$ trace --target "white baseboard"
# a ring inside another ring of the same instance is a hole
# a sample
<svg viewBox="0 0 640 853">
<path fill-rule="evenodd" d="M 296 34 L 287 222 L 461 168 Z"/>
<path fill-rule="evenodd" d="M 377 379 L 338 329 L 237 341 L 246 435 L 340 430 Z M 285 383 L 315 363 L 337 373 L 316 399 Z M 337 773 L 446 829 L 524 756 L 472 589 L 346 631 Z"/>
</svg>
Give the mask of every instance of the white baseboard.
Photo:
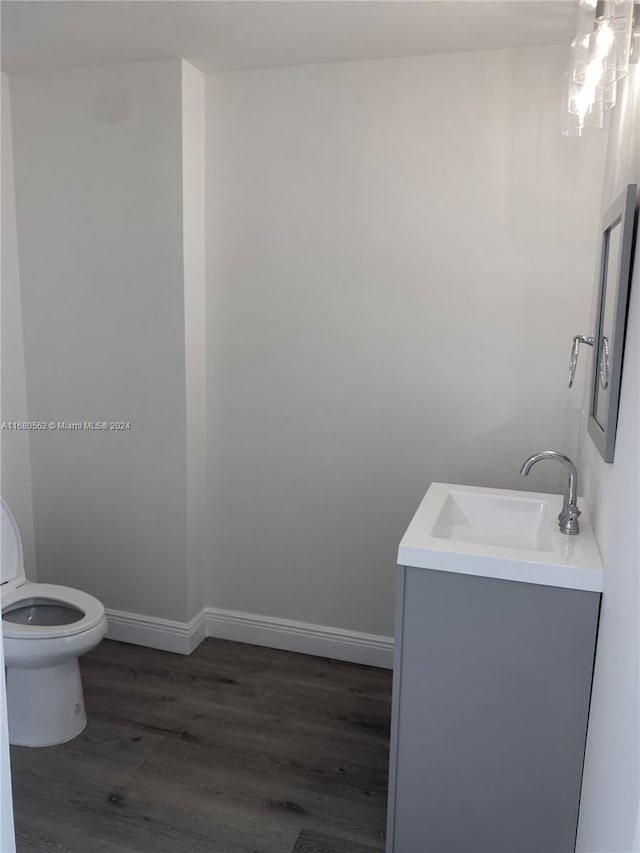
<svg viewBox="0 0 640 853">
<path fill-rule="evenodd" d="M 393 638 L 380 635 L 373 635 L 325 626 L 214 608 L 205 608 L 207 636 L 220 638 L 357 663 L 392 669 L 393 649 Z"/>
<path fill-rule="evenodd" d="M 206 638 L 206 623 L 204 611 L 202 611 L 188 623 L 114 610 L 107 609 L 107 638 L 137 645 L 188 655 Z"/>
<path fill-rule="evenodd" d="M 384 668 L 392 668 L 393 654 L 393 638 L 308 623 L 215 608 L 205 608 L 189 622 L 185 623 L 119 611 L 107 610 L 107 638 L 188 655 L 207 637 L 213 637 Z"/>
</svg>

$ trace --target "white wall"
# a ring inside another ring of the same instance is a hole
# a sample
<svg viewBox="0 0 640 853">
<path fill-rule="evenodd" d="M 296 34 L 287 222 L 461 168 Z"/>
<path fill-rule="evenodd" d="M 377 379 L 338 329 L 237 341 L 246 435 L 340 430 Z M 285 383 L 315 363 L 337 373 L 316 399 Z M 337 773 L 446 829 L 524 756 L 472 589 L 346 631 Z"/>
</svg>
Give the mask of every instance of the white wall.
<svg viewBox="0 0 640 853">
<path fill-rule="evenodd" d="M 569 338 L 588 324 L 588 301 L 603 149 L 601 139 L 569 140 L 558 135 L 557 114 L 564 49 L 534 48 L 224 74 L 207 78 L 205 155 L 202 76 L 185 62 L 144 63 L 12 76 L 18 208 L 30 418 L 49 420 L 131 420 L 131 433 L 56 432 L 33 435 L 34 500 L 42 579 L 76 586 L 97 595 L 111 608 L 182 620 L 194 616 L 203 600 L 201 568 L 208 559 L 205 604 L 384 635 L 392 634 L 393 570 L 397 542 L 428 483 L 435 479 L 559 490 L 562 480 L 552 466 L 540 466 L 525 485 L 517 471 L 524 456 L 547 445 L 575 453 L 580 405 L 565 390 Z M 206 178 L 207 294 L 203 290 L 202 175 Z"/>
<path fill-rule="evenodd" d="M 9 83 L 7 75 L 2 72 L 1 108 L 1 159 L 2 163 L 1 186 L 1 293 L 0 297 L 1 377 L 0 421 L 23 422 L 28 421 L 21 298 L 17 242 L 11 117 Z M 1 433 L 0 456 L 1 492 L 11 507 L 21 532 L 26 573 L 31 579 L 36 580 L 36 569 L 29 432 L 4 429 Z"/>
<path fill-rule="evenodd" d="M 205 75 L 189 63 L 182 61 L 182 158 L 183 180 L 183 235 L 186 397 L 187 487 L 187 540 L 188 618 L 195 616 L 203 606 L 203 581 L 207 568 L 207 488 L 206 465 L 207 442 L 206 377 L 206 300 L 204 216 L 205 212 Z"/>
<path fill-rule="evenodd" d="M 394 568 L 397 542 L 431 480 L 557 490 L 563 485 L 553 467 L 540 465 L 525 484 L 517 474 L 527 454 L 547 447 L 576 452 L 580 403 L 566 391 L 569 340 L 587 324 L 603 151 L 602 138 L 574 140 L 559 136 L 559 106 L 566 49 L 534 48 L 243 72 L 207 78 L 207 243 L 210 574 L 209 605 L 389 635 L 393 629 Z"/>
<path fill-rule="evenodd" d="M 1 378 L 0 420 L 21 421 L 27 419 L 26 390 L 16 226 L 10 103 L 8 77 L 1 73 L 1 178 L 1 287 L 0 302 Z M 33 511 L 31 489 L 31 470 L 28 432 L 15 432 L 3 430 L 1 434 L 0 463 L 2 493 L 13 509 L 22 535 L 25 564 L 30 577 L 35 578 L 35 549 L 33 531 Z M 6 693 L 2 632 L 0 632 L 0 850 L 4 853 L 14 853 L 15 848 Z"/>
<path fill-rule="evenodd" d="M 633 272 L 614 464 L 605 465 L 589 438 L 585 435 L 581 459 L 586 495 L 592 510 L 597 537 L 605 567 L 605 579 L 584 775 L 577 850 L 604 853 L 629 853 L 640 849 L 640 537 L 640 292 L 640 258 L 637 245 Z M 602 211 L 606 210 L 630 182 L 640 183 L 640 67 L 635 66 L 623 86 L 620 100 L 613 117 L 606 163 Z M 585 395 L 585 415 L 588 403 Z"/>
<path fill-rule="evenodd" d="M 184 272 L 182 202 L 182 75 L 181 62 L 148 62 L 11 76 L 18 231 L 29 411 L 32 421 L 131 421 L 128 432 L 45 432 L 32 434 L 33 492 L 40 581 L 72 585 L 98 596 L 107 607 L 181 620 L 187 618 L 187 560 Z"/>
<path fill-rule="evenodd" d="M 0 850 L 4 853 L 15 853 L 15 842 L 10 764 L 10 756 L 8 732 L 8 722 L 6 702 L 6 686 L 4 672 L 4 658 L 2 633 L 0 630 L 0 671 L 2 675 L 0 679 Z"/>
</svg>

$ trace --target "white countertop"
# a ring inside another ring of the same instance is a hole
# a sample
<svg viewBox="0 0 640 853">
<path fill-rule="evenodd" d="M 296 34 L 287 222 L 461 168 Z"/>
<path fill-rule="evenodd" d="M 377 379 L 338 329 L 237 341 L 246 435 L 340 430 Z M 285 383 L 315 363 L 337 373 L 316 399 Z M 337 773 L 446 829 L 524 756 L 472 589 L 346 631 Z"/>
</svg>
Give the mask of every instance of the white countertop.
<svg viewBox="0 0 640 853">
<path fill-rule="evenodd" d="M 579 534 L 571 536 L 560 533 L 556 519 L 562 507 L 562 496 L 547 494 L 438 483 L 433 483 L 424 497 L 402 539 L 398 553 L 398 565 L 595 592 L 602 592 L 603 566 L 584 499 L 580 498 L 578 504 L 581 511 Z M 517 544 L 494 544 L 482 541 L 481 528 L 473 527 L 474 542 L 455 537 L 457 527 L 442 534 L 443 507 L 452 497 L 473 501 L 475 495 L 506 507 L 517 506 L 528 508 L 533 506 L 541 525 L 545 525 L 543 545 L 527 544 L 525 534 L 498 531 L 499 536 L 512 537 Z"/>
</svg>

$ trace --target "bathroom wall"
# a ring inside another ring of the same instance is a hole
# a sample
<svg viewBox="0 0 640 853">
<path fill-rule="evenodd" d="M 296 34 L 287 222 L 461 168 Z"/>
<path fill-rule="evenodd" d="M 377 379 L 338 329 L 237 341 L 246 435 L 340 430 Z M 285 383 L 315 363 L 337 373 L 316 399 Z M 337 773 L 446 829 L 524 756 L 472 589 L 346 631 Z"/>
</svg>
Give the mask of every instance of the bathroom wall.
<svg viewBox="0 0 640 853">
<path fill-rule="evenodd" d="M 29 417 L 47 422 L 130 421 L 130 431 L 55 430 L 31 434 L 35 524 L 38 546 L 38 580 L 77 586 L 99 597 L 110 608 L 180 620 L 188 619 L 186 468 L 184 263 L 181 62 L 136 63 L 11 76 L 17 212 Z"/>
<path fill-rule="evenodd" d="M 0 666 L 3 676 L 0 680 L 0 849 L 5 853 L 15 853 L 15 840 L 10 766 L 10 754 L 8 734 L 8 723 L 6 701 L 6 685 L 4 675 L 4 658 L 2 634 L 0 631 Z"/>
<path fill-rule="evenodd" d="M 588 436 L 584 435 L 581 460 L 586 495 L 594 517 L 596 533 L 605 566 L 604 587 L 583 785 L 577 850 L 604 853 L 629 853 L 640 850 L 640 542 L 640 257 L 637 245 L 632 279 L 615 455 L 613 464 L 605 464 Z M 630 182 L 640 183 L 640 67 L 636 65 L 621 87 L 619 102 L 612 116 L 601 210 L 605 211 Z M 585 392 L 584 404 L 585 418 L 589 399 Z M 592 316 L 596 312 L 593 292 Z"/>
<path fill-rule="evenodd" d="M 428 483 L 435 479 L 558 490 L 562 483 L 552 466 L 540 466 L 524 484 L 517 474 L 522 458 L 545 445 L 575 452 L 580 406 L 565 390 L 569 337 L 586 324 L 594 258 L 593 236 L 603 152 L 602 139 L 568 140 L 558 135 L 557 113 L 564 49 L 540 48 L 253 71 L 208 77 L 204 103 L 201 74 L 183 62 L 153 62 L 12 76 L 18 219 L 30 418 L 58 421 L 125 420 L 133 427 L 127 432 L 60 431 L 31 435 L 36 533 L 41 560 L 40 579 L 81 587 L 103 599 L 108 608 L 185 621 L 202 605 L 387 635 L 392 634 L 393 572 L 396 545 Z M 202 212 L 205 202 L 207 267 L 204 293 Z"/>
<path fill-rule="evenodd" d="M 540 465 L 524 483 L 517 471 L 529 453 L 549 446 L 576 454 L 581 400 L 566 390 L 569 342 L 588 322 L 604 149 L 603 138 L 567 139 L 559 134 L 559 108 L 566 48 L 531 48 L 219 74 L 207 79 L 207 238 L 209 481 L 209 605 L 385 635 L 393 632 L 394 568 L 397 544 L 427 486 L 435 480 L 559 491 L 564 482 L 553 466 Z"/>
<path fill-rule="evenodd" d="M 9 84 L 7 75 L 2 73 L 1 172 L 1 275 L 2 285 L 0 301 L 1 374 L 0 421 L 14 423 L 28 420 L 20 281 L 17 242 L 12 136 Z M 2 429 L 0 433 L 0 451 L 1 491 L 11 508 L 21 532 L 26 573 L 31 580 L 36 580 L 36 568 L 31 478 L 30 435 L 28 431 Z"/>
<path fill-rule="evenodd" d="M 203 581 L 207 567 L 207 488 L 206 465 L 207 442 L 206 377 L 206 302 L 204 209 L 205 205 L 205 75 L 189 63 L 182 61 L 182 135 L 184 288 L 186 399 L 187 494 L 187 575 L 188 583 L 187 606 L 189 618 L 195 616 L 203 606 Z"/>
</svg>

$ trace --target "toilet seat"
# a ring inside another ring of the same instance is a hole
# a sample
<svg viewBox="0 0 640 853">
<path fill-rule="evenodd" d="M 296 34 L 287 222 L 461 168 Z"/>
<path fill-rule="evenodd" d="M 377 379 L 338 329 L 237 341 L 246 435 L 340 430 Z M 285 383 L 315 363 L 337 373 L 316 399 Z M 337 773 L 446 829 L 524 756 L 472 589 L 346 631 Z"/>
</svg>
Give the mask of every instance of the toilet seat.
<svg viewBox="0 0 640 853">
<path fill-rule="evenodd" d="M 72 588 L 50 584 L 26 582 L 2 595 L 2 629 L 4 637 L 9 638 L 29 640 L 66 637 L 75 635 L 91 629 L 104 619 L 105 614 L 104 607 L 100 601 L 91 595 Z M 30 603 L 35 605 L 53 603 L 79 610 L 83 615 L 76 621 L 61 625 L 48 625 L 18 624 L 4 620 L 4 613 L 9 609 L 17 609 L 23 601 L 25 607 Z"/>
<path fill-rule="evenodd" d="M 2 621 L 2 632 L 6 639 L 36 640 L 71 637 L 92 629 L 105 619 L 104 607 L 100 601 L 91 595 L 72 588 L 51 584 L 30 582 L 25 578 L 21 537 L 15 520 L 6 502 L 0 496 L 1 524 L 1 551 L 0 570 Z M 15 610 L 22 606 L 46 606 L 48 603 L 80 611 L 79 619 L 63 624 L 21 624 L 5 620 L 4 615 L 8 610 Z"/>
</svg>

